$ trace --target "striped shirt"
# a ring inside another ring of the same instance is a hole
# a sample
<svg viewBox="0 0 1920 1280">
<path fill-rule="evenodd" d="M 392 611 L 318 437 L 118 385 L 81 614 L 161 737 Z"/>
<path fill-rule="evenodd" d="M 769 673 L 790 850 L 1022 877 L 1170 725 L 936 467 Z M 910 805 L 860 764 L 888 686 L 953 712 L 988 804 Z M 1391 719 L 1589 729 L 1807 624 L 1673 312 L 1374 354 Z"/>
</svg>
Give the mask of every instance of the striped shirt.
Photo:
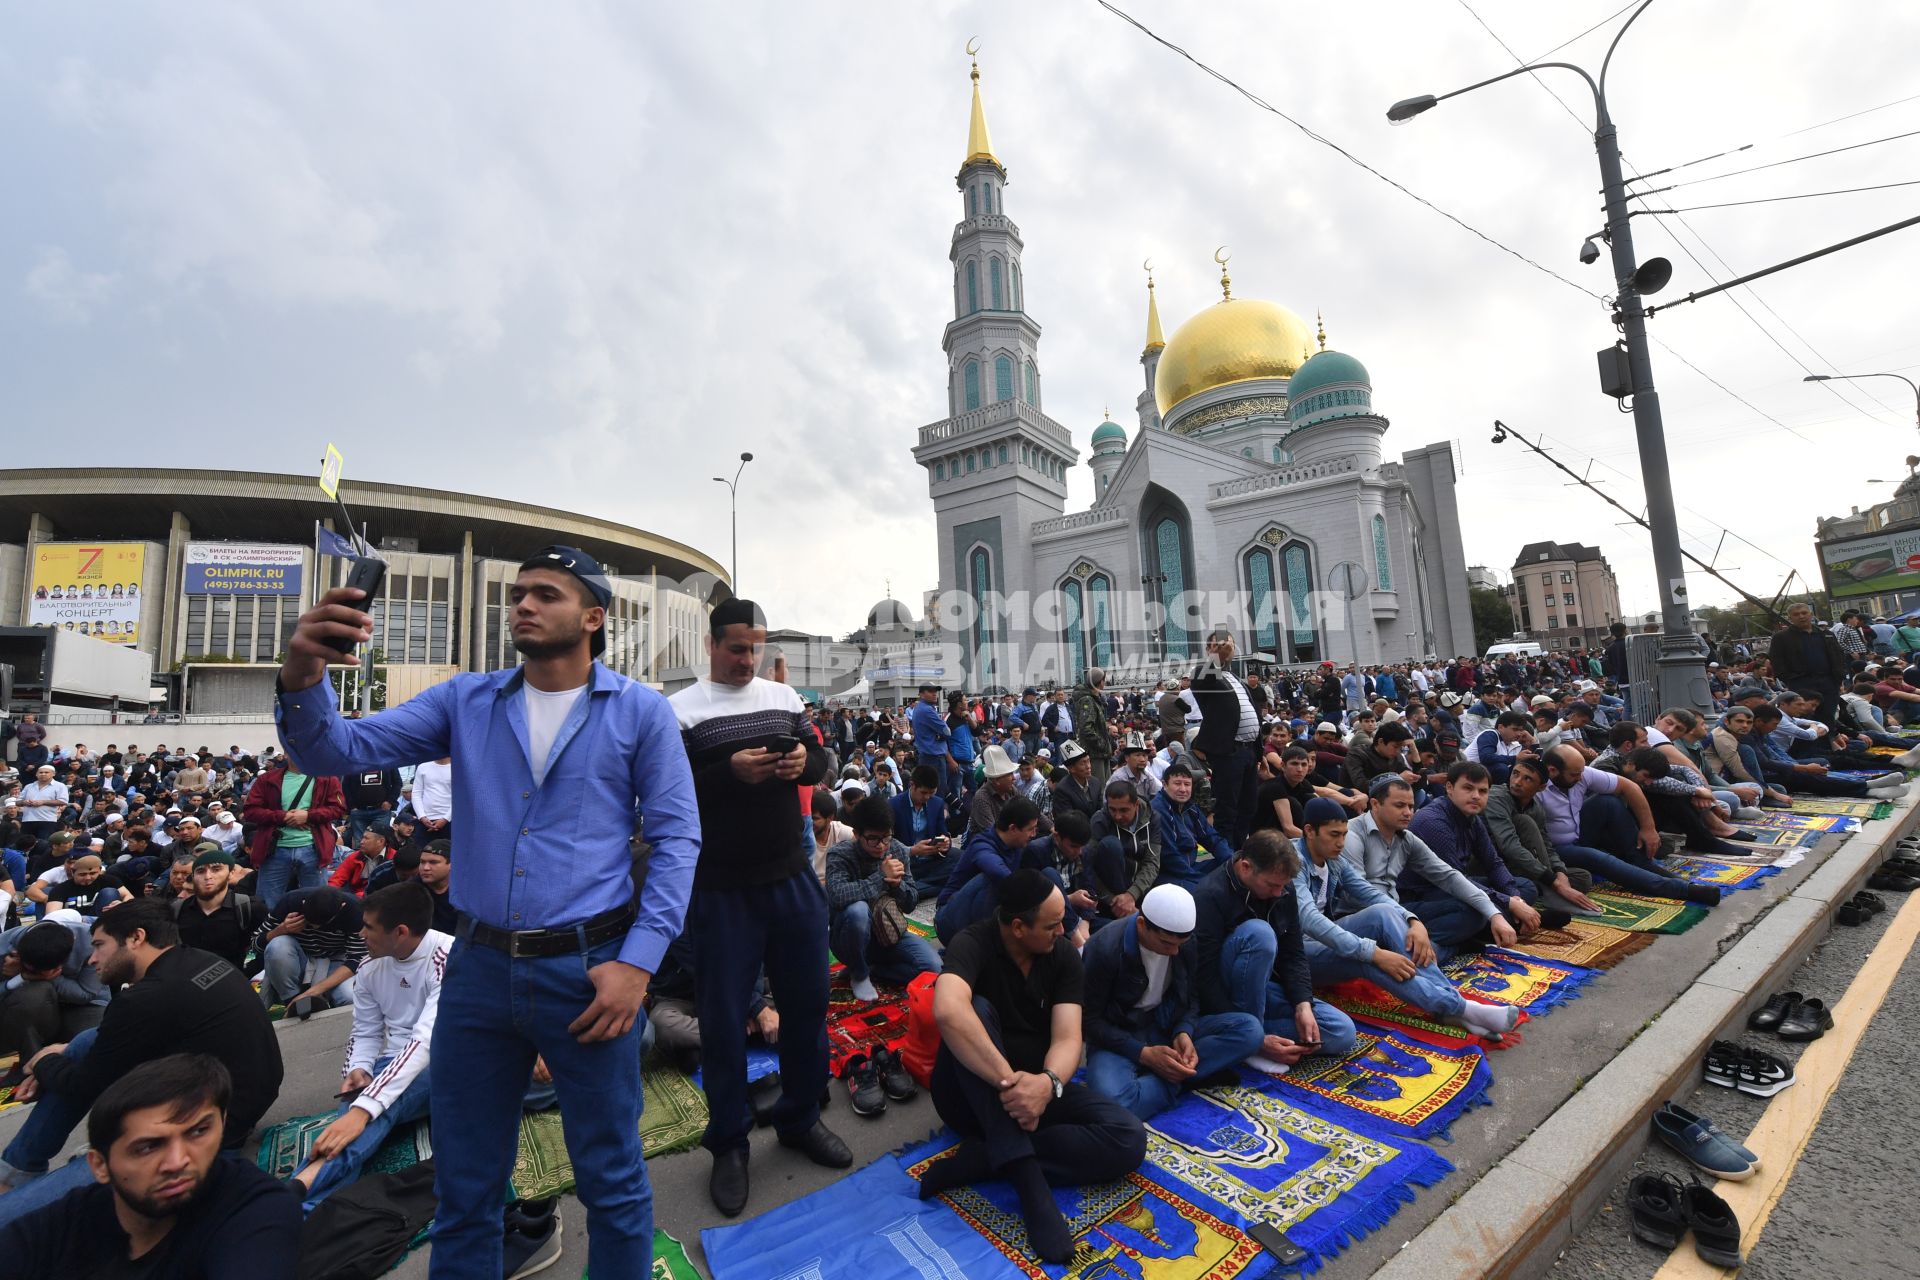
<svg viewBox="0 0 1920 1280">
<path fill-rule="evenodd" d="M 357 972 L 367 958 L 366 945 L 361 934 L 362 918 L 359 900 L 345 890 L 331 887 L 321 887 L 293 891 L 283 896 L 278 905 L 256 929 L 253 939 L 253 950 L 264 953 L 269 935 L 291 915 L 301 914 L 305 922 L 301 929 L 290 935 L 308 959 L 344 962 L 349 969 Z"/>
</svg>

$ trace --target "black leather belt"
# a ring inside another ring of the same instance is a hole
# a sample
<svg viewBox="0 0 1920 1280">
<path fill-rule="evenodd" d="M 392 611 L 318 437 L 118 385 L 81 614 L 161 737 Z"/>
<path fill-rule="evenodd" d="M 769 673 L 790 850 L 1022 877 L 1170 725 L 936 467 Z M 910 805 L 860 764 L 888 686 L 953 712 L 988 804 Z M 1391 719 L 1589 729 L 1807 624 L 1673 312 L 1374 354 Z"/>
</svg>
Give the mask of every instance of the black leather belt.
<svg viewBox="0 0 1920 1280">
<path fill-rule="evenodd" d="M 540 958 L 583 953 L 607 941 L 625 935 L 636 916 L 636 906 L 630 902 L 620 907 L 600 913 L 574 926 L 518 931 L 500 929 L 469 919 L 461 921 L 460 933 L 474 943 L 505 952 L 512 958 Z"/>
</svg>

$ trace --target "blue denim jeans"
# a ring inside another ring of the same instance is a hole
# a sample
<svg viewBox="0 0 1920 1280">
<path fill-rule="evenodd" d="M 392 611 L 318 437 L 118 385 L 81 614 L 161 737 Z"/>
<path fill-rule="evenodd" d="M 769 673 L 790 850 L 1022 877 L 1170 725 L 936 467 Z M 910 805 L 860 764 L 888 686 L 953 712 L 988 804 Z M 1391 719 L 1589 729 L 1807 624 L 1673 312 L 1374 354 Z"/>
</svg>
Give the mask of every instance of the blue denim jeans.
<svg viewBox="0 0 1920 1280">
<path fill-rule="evenodd" d="M 855 902 L 842 909 L 830 925 L 829 940 L 833 953 L 846 967 L 849 978 L 855 981 L 869 977 L 894 985 L 904 985 L 921 973 L 942 971 L 941 961 L 931 944 L 917 934 L 907 932 L 891 947 L 883 948 L 873 941 L 871 934 L 871 905 L 866 902 Z"/>
<path fill-rule="evenodd" d="M 1464 1007 L 1464 998 L 1436 964 L 1419 967 L 1413 977 L 1404 981 L 1394 979 L 1369 962 L 1343 958 L 1316 941 L 1307 938 L 1305 947 L 1315 984 L 1330 984 L 1362 977 L 1416 1007 L 1442 1018 L 1456 1017 Z M 1373 940 L 1379 947 L 1408 956 L 1405 919 L 1407 911 L 1394 904 L 1377 904 L 1336 920 L 1338 925 L 1350 933 Z"/>
<path fill-rule="evenodd" d="M 345 966 L 342 960 L 308 957 L 294 936 L 283 936 L 269 941 L 263 954 L 262 982 L 259 993 L 263 1004 L 270 1008 L 275 1004 L 284 1003 L 309 986 L 324 979 Z M 356 981 L 351 976 L 322 997 L 332 1007 L 351 1005 Z"/>
<path fill-rule="evenodd" d="M 276 846 L 259 868 L 257 880 L 258 896 L 267 910 L 271 912 L 290 889 L 320 887 L 324 882 L 317 861 L 317 854 L 313 845 L 281 847 Z"/>
<path fill-rule="evenodd" d="M 536 1056 L 543 1058 L 554 1079 L 579 1197 L 586 1206 L 590 1270 L 594 1275 L 644 1277 L 651 1271 L 652 1193 L 637 1131 L 642 1105 L 639 1042 L 644 1014 L 624 1036 L 583 1045 L 566 1028 L 595 998 L 589 968 L 617 958 L 623 938 L 611 939 L 583 955 L 515 959 L 461 937 L 450 954 L 440 993 L 430 1068 L 438 1204 L 428 1273 L 436 1280 L 463 1280 L 502 1273 L 502 1213 L 517 1147 L 521 1107 Z"/>
<path fill-rule="evenodd" d="M 1186 1086 L 1166 1081 L 1120 1054 L 1098 1048 L 1089 1050 L 1086 1081 L 1093 1090 L 1116 1101 L 1143 1121 L 1169 1108 Z M 1235 1012 L 1199 1016 L 1195 1023 L 1192 1037 L 1198 1060 L 1194 1079 L 1200 1079 L 1237 1064 L 1260 1049 L 1265 1032 L 1260 1019 L 1251 1014 Z M 1147 1043 L 1157 1045 L 1171 1043 L 1164 1026 Z"/>
<path fill-rule="evenodd" d="M 378 1115 L 371 1118 L 362 1133 L 339 1154 L 326 1161 L 316 1175 L 302 1205 L 302 1213 L 310 1213 L 327 1195 L 358 1178 L 366 1162 L 378 1149 L 394 1128 L 419 1120 L 428 1114 L 430 1102 L 430 1073 L 429 1069 L 418 1074 L 405 1091 Z M 377 1078 L 393 1060 L 388 1056 L 376 1060 L 369 1073 Z M 343 1116 L 352 1104 L 343 1102 L 338 1112 Z"/>
<path fill-rule="evenodd" d="M 1262 919 L 1242 922 L 1223 942 L 1221 961 L 1223 978 L 1235 1011 L 1249 1013 L 1262 1020 L 1264 1033 L 1297 1041 L 1298 1035 L 1294 1006 L 1281 986 L 1271 978 L 1278 948 L 1273 928 Z M 1314 999 L 1310 1007 L 1321 1037 L 1321 1053 L 1338 1057 L 1350 1052 L 1356 1044 L 1356 1032 L 1350 1016 L 1331 1005 Z"/>
</svg>

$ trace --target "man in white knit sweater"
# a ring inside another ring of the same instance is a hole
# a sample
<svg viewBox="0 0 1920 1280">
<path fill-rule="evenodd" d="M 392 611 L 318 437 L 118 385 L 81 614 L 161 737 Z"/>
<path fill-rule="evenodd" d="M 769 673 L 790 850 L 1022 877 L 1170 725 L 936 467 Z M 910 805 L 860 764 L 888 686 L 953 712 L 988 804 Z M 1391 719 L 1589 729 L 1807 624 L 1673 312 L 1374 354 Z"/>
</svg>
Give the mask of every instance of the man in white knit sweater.
<svg viewBox="0 0 1920 1280">
<path fill-rule="evenodd" d="M 364 938 L 369 958 L 358 973 L 354 998 L 354 1023 L 343 1068 L 341 1114 L 315 1141 L 311 1162 L 295 1176 L 306 1189 L 303 1211 L 309 1212 L 331 1192 L 352 1181 L 395 1126 L 424 1118 L 429 1112 L 429 1053 L 440 990 L 452 937 L 431 929 L 433 908 L 430 896 L 416 881 L 392 885 L 368 896 L 362 905 Z"/>
</svg>

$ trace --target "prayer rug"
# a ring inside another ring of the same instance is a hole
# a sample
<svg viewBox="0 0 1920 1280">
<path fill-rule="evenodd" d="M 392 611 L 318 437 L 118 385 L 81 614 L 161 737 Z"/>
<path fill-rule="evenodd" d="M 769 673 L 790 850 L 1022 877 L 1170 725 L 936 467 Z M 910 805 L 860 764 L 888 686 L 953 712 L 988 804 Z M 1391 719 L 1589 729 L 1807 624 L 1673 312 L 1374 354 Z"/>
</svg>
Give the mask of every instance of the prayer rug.
<svg viewBox="0 0 1920 1280">
<path fill-rule="evenodd" d="M 929 941 L 937 941 L 937 935 L 933 921 L 925 921 L 909 916 L 907 920 L 907 926 L 910 932 Z"/>
<path fill-rule="evenodd" d="M 1589 896 L 1605 910 L 1598 916 L 1583 916 L 1581 921 L 1636 933 L 1680 934 L 1693 927 L 1707 916 L 1708 908 L 1676 899 L 1640 895 L 1618 889 L 1596 889 Z M 1531 948 L 1520 948 L 1536 954 Z"/>
<path fill-rule="evenodd" d="M 339 1111 L 329 1111 L 290 1119 L 270 1127 L 262 1132 L 256 1156 L 256 1165 L 279 1182 L 289 1179 L 309 1162 L 313 1146 L 321 1132 L 338 1117 Z M 397 1172 L 433 1156 L 428 1123 L 424 1120 L 396 1128 L 362 1169 L 364 1173 Z"/>
<path fill-rule="evenodd" d="M 689 1259 L 679 1242 L 664 1232 L 656 1229 L 653 1244 L 653 1262 L 649 1280 L 700 1280 L 699 1274 Z M 581 1280 L 587 1280 L 584 1272 Z"/>
<path fill-rule="evenodd" d="M 1517 944 L 1515 950 L 1553 963 L 1602 970 L 1612 968 L 1624 959 L 1650 946 L 1655 935 L 1591 921 L 1577 917 L 1563 928 L 1539 931 Z M 1597 891 L 1592 896 L 1599 900 Z"/>
<path fill-rule="evenodd" d="M 8 1085 L 0 1088 L 0 1110 L 18 1106 L 31 1106 L 31 1101 L 14 1101 L 13 1096 L 17 1085 Z M 18 1054 L 8 1054 L 0 1058 L 0 1074 L 9 1073 L 18 1061 Z"/>
<path fill-rule="evenodd" d="M 1740 822 L 1740 826 L 1810 833 L 1843 833 L 1859 829 L 1863 820 L 1857 816 L 1833 813 L 1803 813 L 1795 811 L 1766 810 L 1759 819 Z"/>
<path fill-rule="evenodd" d="M 1890 768 L 1886 770 L 1846 770 L 1830 769 L 1826 776 L 1831 779 L 1845 781 L 1868 782 L 1880 777 L 1887 773 L 1895 773 L 1903 778 L 1907 776 L 1903 770 Z"/>
<path fill-rule="evenodd" d="M 1891 815 L 1893 805 L 1889 802 L 1860 798 L 1799 796 L 1793 798 L 1791 812 L 1805 814 L 1841 814 L 1869 821 L 1883 819 Z M 1769 809 L 1770 813 L 1789 812 Z"/>
<path fill-rule="evenodd" d="M 1491 1050 L 1508 1048 L 1520 1042 L 1521 1038 L 1517 1031 L 1495 1040 L 1479 1036 L 1467 1029 L 1439 1021 L 1423 1010 L 1409 1004 L 1367 980 L 1353 979 L 1319 988 L 1319 995 L 1357 1020 L 1439 1047 L 1453 1049 L 1476 1046 Z M 1528 1020 L 1523 1012 L 1522 1023 Z"/>
<path fill-rule="evenodd" d="M 1515 1006 L 1536 1018 L 1579 996 L 1583 987 L 1600 975 L 1595 968 L 1555 962 L 1498 947 L 1490 947 L 1481 953 L 1458 956 L 1441 967 L 1466 996 L 1488 1003 Z"/>
<path fill-rule="evenodd" d="M 667 1066 L 648 1068 L 642 1076 L 644 1106 L 639 1128 L 644 1155 L 649 1159 L 690 1149 L 698 1144 L 709 1122 L 705 1097 L 686 1074 Z M 539 1199 L 568 1192 L 575 1184 L 558 1107 L 544 1112 L 524 1112 L 521 1117 L 518 1148 L 512 1176 L 512 1188 L 517 1198 Z"/>
<path fill-rule="evenodd" d="M 857 1002 L 848 987 L 836 985 L 830 988 L 827 1025 L 830 1068 L 836 1077 L 846 1060 L 858 1053 L 869 1052 L 876 1047 L 898 1048 L 906 1039 L 908 1023 L 907 995 L 905 987 L 877 986 L 881 999 L 871 1003 Z"/>
<path fill-rule="evenodd" d="M 1754 887 L 1761 881 L 1779 873 L 1780 868 L 1772 865 L 1759 866 L 1733 863 L 1689 856 L 1677 856 L 1667 860 L 1665 864 L 1670 873 L 1691 883 L 1715 886 L 1726 892 Z"/>
<path fill-rule="evenodd" d="M 760 1045 L 750 1043 L 747 1049 L 747 1083 L 752 1083 L 779 1071 L 779 1059 L 777 1050 Z M 696 1068 L 691 1077 L 693 1084 L 698 1088 L 703 1088 L 702 1072 Z"/>
<path fill-rule="evenodd" d="M 1027 1251 L 1026 1232 L 1011 1187 L 997 1181 L 964 1187 L 929 1202 L 917 1200 L 915 1179 L 956 1141 L 948 1131 L 748 1222 L 704 1230 L 702 1238 L 713 1280 L 870 1280 L 874 1277 L 916 1276 L 934 1280 L 1255 1280 L 1279 1274 L 1274 1259 L 1245 1233 L 1255 1222 L 1270 1222 L 1310 1254 L 1299 1269 L 1311 1273 L 1351 1242 L 1385 1225 L 1417 1186 L 1431 1186 L 1453 1170 L 1450 1161 L 1409 1138 L 1361 1133 L 1285 1102 L 1266 1088 L 1235 1087 L 1195 1092 L 1148 1124 L 1148 1159 L 1138 1171 L 1116 1182 L 1054 1191 L 1076 1239 L 1075 1258 L 1064 1267 L 1039 1264 Z"/>
<path fill-rule="evenodd" d="M 1392 1032 L 1359 1029 L 1355 1049 L 1342 1060 L 1317 1056 L 1306 1058 L 1277 1080 L 1277 1094 L 1291 1103 L 1338 1121 L 1353 1120 L 1355 1112 L 1416 1137 L 1447 1136 L 1452 1122 L 1469 1109 L 1490 1102 L 1486 1095 L 1491 1079 L 1483 1051 L 1470 1046 L 1444 1047 Z"/>
</svg>

